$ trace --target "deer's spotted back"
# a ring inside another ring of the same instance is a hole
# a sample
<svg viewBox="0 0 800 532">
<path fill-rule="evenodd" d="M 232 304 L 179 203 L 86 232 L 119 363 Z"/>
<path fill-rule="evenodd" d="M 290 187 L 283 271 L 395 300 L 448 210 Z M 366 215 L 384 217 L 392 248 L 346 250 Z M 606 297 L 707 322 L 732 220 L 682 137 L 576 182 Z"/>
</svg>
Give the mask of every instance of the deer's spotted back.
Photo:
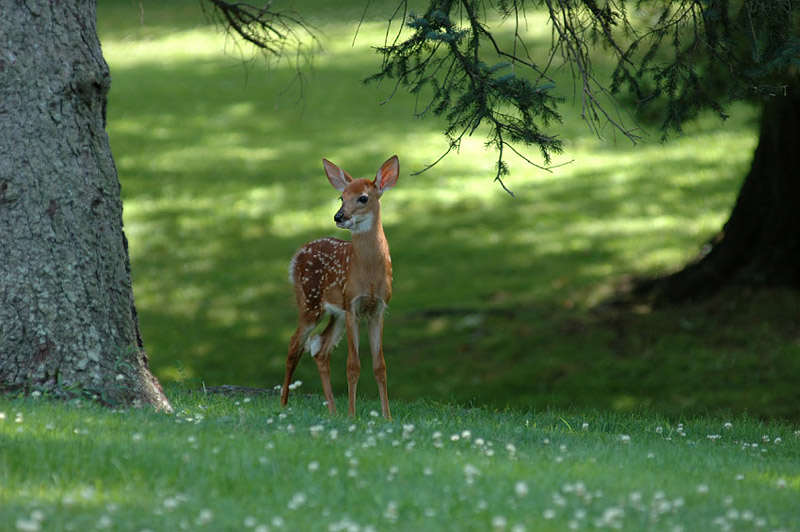
<svg viewBox="0 0 800 532">
<path fill-rule="evenodd" d="M 289 269 L 289 281 L 299 287 L 298 298 L 302 295 L 303 300 L 299 300 L 298 304 L 318 314 L 322 313 L 322 303 L 326 293 L 334 292 L 341 294 L 343 290 L 350 258 L 349 253 L 351 242 L 329 237 L 310 242 L 299 249 L 292 259 Z"/>
</svg>

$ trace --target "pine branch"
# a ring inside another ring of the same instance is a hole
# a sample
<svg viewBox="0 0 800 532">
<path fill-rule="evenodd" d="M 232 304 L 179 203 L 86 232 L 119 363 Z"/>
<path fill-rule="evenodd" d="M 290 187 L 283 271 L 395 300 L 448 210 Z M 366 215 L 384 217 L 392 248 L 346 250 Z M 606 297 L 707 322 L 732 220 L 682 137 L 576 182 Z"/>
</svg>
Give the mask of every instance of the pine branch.
<svg viewBox="0 0 800 532">
<path fill-rule="evenodd" d="M 208 18 L 215 21 L 230 34 L 240 38 L 254 46 L 258 50 L 270 61 L 286 60 L 294 64 L 296 74 L 294 80 L 299 81 L 301 89 L 301 99 L 304 83 L 304 68 L 310 66 L 314 54 L 321 49 L 316 29 L 305 21 L 300 15 L 290 10 L 274 10 L 272 0 L 259 7 L 243 2 L 228 2 L 224 0 L 202 0 L 201 5 Z"/>
</svg>

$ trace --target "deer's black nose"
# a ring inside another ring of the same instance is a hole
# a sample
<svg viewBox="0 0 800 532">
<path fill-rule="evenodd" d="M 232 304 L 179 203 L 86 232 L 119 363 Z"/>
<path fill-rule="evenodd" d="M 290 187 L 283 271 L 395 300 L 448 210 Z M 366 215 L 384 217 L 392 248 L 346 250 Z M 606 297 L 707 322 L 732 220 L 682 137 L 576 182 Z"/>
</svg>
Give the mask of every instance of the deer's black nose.
<svg viewBox="0 0 800 532">
<path fill-rule="evenodd" d="M 344 220 L 344 216 L 342 212 L 338 210 L 334 216 L 334 221 L 337 223 L 339 223 L 343 221 Z"/>
</svg>

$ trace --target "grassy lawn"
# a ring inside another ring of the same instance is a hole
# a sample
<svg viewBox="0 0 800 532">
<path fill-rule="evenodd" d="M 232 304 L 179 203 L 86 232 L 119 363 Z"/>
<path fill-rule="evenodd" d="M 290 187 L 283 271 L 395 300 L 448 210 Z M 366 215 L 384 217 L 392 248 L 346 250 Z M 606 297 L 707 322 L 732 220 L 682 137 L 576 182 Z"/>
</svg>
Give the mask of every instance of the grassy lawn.
<svg viewBox="0 0 800 532">
<path fill-rule="evenodd" d="M 391 87 L 362 86 L 360 80 L 377 70 L 379 58 L 370 48 L 383 42 L 387 4 L 374 2 L 354 44 L 353 35 L 364 3 L 294 2 L 320 31 L 323 50 L 306 73 L 301 99 L 292 64 L 265 64 L 207 23 L 196 1 L 142 2 L 105 0 L 98 5 L 100 36 L 113 79 L 108 112 L 108 129 L 122 185 L 137 307 L 152 366 L 162 382 L 227 383 L 271 388 L 282 381 L 286 349 L 297 318 L 285 268 L 300 244 L 325 235 L 345 236 L 331 221 L 339 201 L 323 175 L 320 158 L 327 157 L 357 176 L 373 175 L 379 164 L 395 152 L 401 157 L 401 179 L 383 201 L 384 224 L 392 249 L 396 285 L 384 336 L 391 398 L 530 409 L 584 407 L 623 411 L 647 409 L 673 417 L 711 412 L 747 413 L 768 418 L 800 419 L 799 294 L 783 291 L 730 291 L 698 305 L 663 310 L 620 313 L 595 307 L 631 275 L 655 274 L 675 269 L 691 258 L 726 219 L 755 143 L 753 109 L 737 108 L 726 125 L 708 116 L 689 126 L 685 136 L 662 145 L 655 129 L 639 146 L 594 138 L 578 117 L 566 71 L 560 79 L 567 102 L 559 131 L 568 151 L 557 163 L 574 161 L 547 174 L 514 159 L 508 185 L 518 197 L 515 201 L 492 182 L 494 157 L 477 137 L 423 176 L 410 176 L 445 151 L 442 122 L 413 118 L 414 99 L 400 94 L 383 106 Z M 297 375 L 309 393 L 319 393 L 315 364 L 303 359 Z M 346 392 L 343 346 L 333 359 L 334 393 Z M 547 42 L 549 34 L 532 13 L 529 26 L 534 42 Z M 367 362 L 359 390 L 366 398 L 377 397 Z"/>
<path fill-rule="evenodd" d="M 419 401 L 392 405 L 397 421 L 387 423 L 375 413 L 377 402 L 361 402 L 358 418 L 330 417 L 318 399 L 295 394 L 288 410 L 279 409 L 276 397 L 218 397 L 171 389 L 176 415 L 143 410 L 113 411 L 86 404 L 53 404 L 40 399 L 0 399 L 0 522 L 5 530 L 95 530 L 166 531 L 185 530 L 328 531 L 351 530 L 538 530 L 800 530 L 797 502 L 800 492 L 800 432 L 786 423 L 760 423 L 749 417 L 707 417 L 672 420 L 656 415 L 585 411 L 493 412 Z"/>
</svg>

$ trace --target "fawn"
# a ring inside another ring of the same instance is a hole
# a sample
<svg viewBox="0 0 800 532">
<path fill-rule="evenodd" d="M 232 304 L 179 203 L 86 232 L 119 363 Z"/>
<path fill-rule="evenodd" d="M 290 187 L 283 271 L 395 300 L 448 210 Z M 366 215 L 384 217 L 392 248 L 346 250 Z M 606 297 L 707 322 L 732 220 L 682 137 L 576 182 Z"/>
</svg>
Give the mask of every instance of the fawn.
<svg viewBox="0 0 800 532">
<path fill-rule="evenodd" d="M 383 417 L 391 419 L 388 402 L 386 370 L 382 347 L 383 322 L 384 312 L 392 293 L 392 268 L 388 245 L 381 222 L 379 200 L 384 192 L 394 186 L 399 176 L 399 159 L 394 155 L 380 167 L 374 180 L 356 179 L 330 161 L 323 159 L 323 164 L 328 180 L 335 189 L 341 192 L 342 205 L 333 218 L 337 226 L 351 231 L 352 241 L 324 237 L 304 245 L 294 254 L 289 267 L 289 280 L 293 285 L 299 312 L 298 326 L 289 343 L 284 384 L 281 390 L 281 406 L 287 405 L 291 379 L 303 350 L 309 351 L 317 365 L 329 411 L 335 415 L 336 409 L 330 382 L 330 355 L 346 328 L 348 339 L 347 376 L 348 382 L 348 416 L 355 416 L 356 388 L 361 366 L 359 356 L 359 322 L 364 319 L 368 325 L 368 335 L 373 361 L 373 371 L 377 381 Z M 321 334 L 309 336 L 327 314 L 331 318 Z"/>
</svg>

